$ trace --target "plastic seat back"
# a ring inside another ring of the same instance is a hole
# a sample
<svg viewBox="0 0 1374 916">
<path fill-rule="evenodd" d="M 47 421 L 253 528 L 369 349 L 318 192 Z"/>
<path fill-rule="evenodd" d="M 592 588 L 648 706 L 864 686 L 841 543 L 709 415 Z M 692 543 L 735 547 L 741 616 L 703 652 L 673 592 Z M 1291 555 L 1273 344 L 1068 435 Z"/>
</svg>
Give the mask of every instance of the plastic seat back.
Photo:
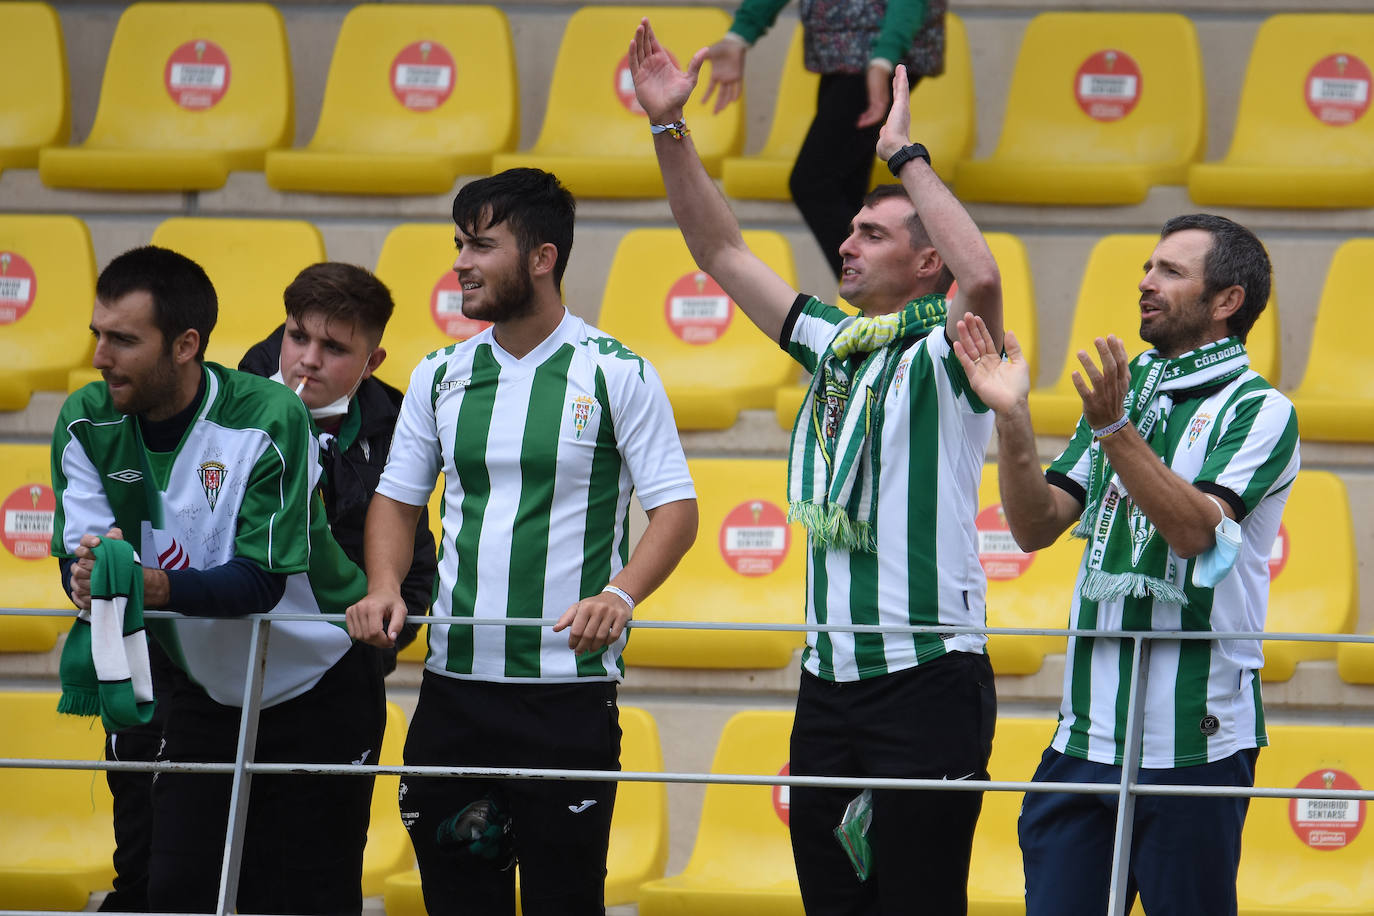
<svg viewBox="0 0 1374 916">
<path fill-rule="evenodd" d="M 1024 912 L 1024 874 L 1016 824 L 1024 792 L 984 792 L 982 808 L 975 831 L 968 884 L 970 914 L 1007 914 Z M 993 781 L 1030 781 L 1054 734 L 1056 723 L 1053 718 L 1025 718 L 1003 715 L 998 718 L 988 773 Z"/>
<path fill-rule="evenodd" d="M 1357 238 L 1341 243 L 1333 256 L 1316 313 L 1311 346 L 1303 379 L 1291 395 L 1298 411 L 1300 428 L 1304 438 L 1337 441 L 1374 442 L 1374 359 L 1360 344 L 1358 335 L 1350 332 L 1366 322 L 1369 290 L 1374 281 L 1374 238 Z"/>
<path fill-rule="evenodd" d="M 32 391 L 66 389 L 70 370 L 90 366 L 94 350 L 91 334 L 84 329 L 91 319 L 96 270 L 89 230 L 79 218 L 69 216 L 0 214 L 0 347 L 0 410 L 22 410 L 28 405 Z"/>
<path fill-rule="evenodd" d="M 1222 161 L 1193 166 L 1189 182 L 1190 194 L 1198 203 L 1285 207 L 1363 207 L 1374 205 L 1374 115 L 1369 113 L 1374 67 L 1374 14 L 1329 14 L 1305 12 L 1272 16 L 1259 27 L 1247 67 L 1230 148 Z"/>
<path fill-rule="evenodd" d="M 989 627 L 1016 627 L 1065 628 L 1068 624 L 1073 589 L 1086 542 L 1063 533 L 1053 545 L 1027 554 L 1019 549 L 1011 535 L 1002 510 L 997 464 L 984 464 L 976 521 L 980 559 L 988 580 L 987 621 Z M 994 669 L 999 675 L 1031 675 L 1040 669 L 1046 655 L 1064 653 L 1066 644 L 1065 636 L 991 634 L 987 650 Z"/>
<path fill-rule="evenodd" d="M 802 30 L 800 23 L 794 29 L 775 95 L 771 126 L 765 144 L 756 155 L 726 158 L 722 173 L 722 185 L 727 194 L 735 198 L 791 199 L 787 180 L 815 113 L 819 76 L 804 69 Z M 957 163 L 971 154 L 976 140 L 976 121 L 971 56 L 964 22 L 956 13 L 945 14 L 945 70 L 940 76 L 922 78 L 913 92 L 911 136 L 918 137 L 931 153 L 933 166 L 942 179 L 952 182 Z M 875 163 L 874 176 L 882 181 L 892 181 L 884 163 Z"/>
<path fill-rule="evenodd" d="M 646 119 L 636 100 L 626 60 L 628 45 L 641 18 L 647 16 L 664 44 L 682 67 L 696 50 L 719 39 L 729 28 L 730 18 L 719 9 L 702 7 L 621 7 L 587 6 L 577 9 L 569 19 L 555 63 L 544 121 L 534 146 L 529 151 L 497 155 L 493 162 L 493 172 L 516 166 L 534 166 L 552 171 L 577 195 L 616 197 L 662 196 L 663 188 Z M 713 115 L 698 94 L 684 112 L 696 147 L 709 173 L 718 176 L 724 157 L 740 153 L 744 136 L 743 105 L 733 105 L 720 115 Z"/>
<path fill-rule="evenodd" d="M 0 768 L 0 886 L 0 908 L 7 910 L 84 910 L 91 892 L 109 889 L 113 878 L 112 800 L 103 773 L 87 770 Z M 0 693 L 0 719 L 6 726 L 0 733 L 0 757 L 92 761 L 103 760 L 104 733 L 98 718 L 83 718 L 57 714 L 58 693 L 49 691 L 13 692 Z"/>
<path fill-rule="evenodd" d="M 1271 579 L 1266 630 L 1270 632 L 1353 633 L 1358 616 L 1355 536 L 1347 490 L 1340 477 L 1328 471 L 1301 470 L 1285 505 L 1281 527 L 1270 554 L 1269 567 Z M 1267 683 L 1290 679 L 1298 662 L 1336 658 L 1338 644 L 1327 642 L 1295 642 L 1267 640 L 1262 644 L 1266 662 L 1261 674 Z"/>
<path fill-rule="evenodd" d="M 266 149 L 289 145 L 293 134 L 292 72 L 284 22 L 276 7 L 265 3 L 183 3 L 149 2 L 130 5 L 121 16 L 111 44 L 94 124 L 86 141 L 77 148 L 49 147 L 40 156 L 40 177 L 49 186 L 121 189 L 207 189 L 221 186 L 229 170 L 262 169 Z"/>
<path fill-rule="evenodd" d="M 401 822 L 397 799 L 400 776 L 380 775 L 375 778 L 372 797 L 370 822 L 364 854 L 362 883 L 363 895 L 367 897 L 382 895 L 386 877 L 414 868 L 415 858 L 408 834 Z M 405 715 L 399 706 L 389 701 L 386 705 L 386 728 L 380 756 L 376 761 L 362 761 L 385 766 L 400 766 L 403 762 L 403 751 L 408 725 Z"/>
<path fill-rule="evenodd" d="M 375 375 L 403 391 L 408 385 L 412 371 L 428 353 L 457 341 L 467 339 L 487 327 L 488 323 L 465 318 L 461 311 L 462 292 L 453 265 L 455 258 L 453 224 L 406 223 L 397 226 L 386 236 L 377 263 L 376 274 L 390 289 L 396 307 L 382 339 L 388 355 Z M 437 516 L 431 511 L 431 521 L 437 524 Z"/>
<path fill-rule="evenodd" d="M 1202 155 L 1205 143 L 1206 103 L 1200 53 L 1194 26 L 1186 16 L 1171 13 L 1057 12 L 1037 14 L 1026 29 L 1012 76 L 1000 139 L 991 159 L 960 163 L 957 180 L 959 193 L 964 199 L 1035 203 L 1095 204 L 1140 202 L 1151 185 L 1184 183 L 1188 166 Z"/>
<path fill-rule="evenodd" d="M 651 362 L 660 374 L 674 409 L 676 424 L 682 429 L 724 429 L 733 426 L 740 410 L 771 408 L 778 387 L 796 380 L 797 363 L 757 329 L 711 277 L 697 268 L 677 229 L 633 229 L 622 238 L 610 268 L 597 325 Z M 748 247 L 790 285 L 796 285 L 791 249 L 784 236 L 772 231 L 746 230 L 743 237 Z"/>
<path fill-rule="evenodd" d="M 1139 283 L 1159 237 L 1153 234 L 1115 234 L 1105 236 L 1094 245 L 1085 268 L 1061 372 L 1050 388 L 1031 391 L 1031 412 L 1036 431 L 1043 435 L 1071 435 L 1082 413 L 1082 401 L 1073 385 L 1071 375 L 1082 368 L 1076 354 L 1081 348 L 1097 359 L 1093 339 L 1113 334 L 1120 336 L 1131 359 L 1150 348 L 1139 336 Z M 1252 367 L 1273 384 L 1277 384 L 1280 362 L 1280 341 L 1277 303 L 1272 288 L 1270 299 L 1248 335 L 1246 344 Z"/>
<path fill-rule="evenodd" d="M 689 459 L 690 472 L 696 485 L 700 518 L 699 537 L 678 566 L 678 571 L 636 609 L 636 621 L 689 621 L 799 623 L 805 596 L 807 535 L 801 525 L 786 523 L 786 461 L 779 459 L 697 459 Z M 805 643 L 802 632 L 632 628 L 625 652 L 626 664 L 642 666 L 727 668 L 780 668 L 792 663 L 794 652 Z"/>
<path fill-rule="evenodd" d="M 1241 843 L 1242 852 L 1237 880 L 1240 913 L 1306 916 L 1334 913 L 1374 913 L 1374 870 L 1369 867 L 1374 848 L 1374 835 L 1366 818 L 1368 801 L 1256 798 L 1251 800 Z M 1260 751 L 1256 775 L 1256 787 L 1368 790 L 1374 780 L 1374 727 L 1351 725 L 1269 725 L 1270 746 Z"/>
<path fill-rule="evenodd" d="M 51 466 L 47 444 L 0 443 L 0 491 L 3 547 L 0 551 L 0 579 L 6 586 L 5 606 L 18 608 L 75 610 L 62 586 L 57 561 L 49 556 L 56 499 L 51 486 Z M 71 630 L 72 617 L 32 617 L 0 615 L 0 652 L 46 652 L 54 648 L 59 635 Z"/>
<path fill-rule="evenodd" d="M 497 7 L 482 5 L 411 5 L 373 4 L 356 5 L 345 17 L 331 59 L 319 122 L 305 149 L 270 151 L 266 166 L 267 182 L 275 188 L 360 193 L 442 193 L 449 190 L 458 174 L 487 174 L 493 152 L 513 150 L 519 131 L 519 103 L 514 53 L 507 16 Z"/>
<path fill-rule="evenodd" d="M 712 784 L 706 787 L 700 823 L 690 860 L 681 874 L 645 884 L 639 895 L 639 913 L 644 916 L 697 912 L 729 916 L 752 914 L 802 914 L 802 909 L 788 833 L 788 787 Z M 722 731 L 710 771 L 715 774 L 746 774 L 770 776 L 788 772 L 789 740 L 793 715 L 789 710 L 747 710 L 730 717 Z"/>
<path fill-rule="evenodd" d="M 161 223 L 153 233 L 152 244 L 180 252 L 202 266 L 215 286 L 219 304 L 218 318 L 206 352 L 206 358 L 234 368 L 247 349 L 264 339 L 285 320 L 283 291 L 303 268 L 326 259 L 323 239 L 312 223 L 292 220 L 220 219 L 174 217 Z"/>
<path fill-rule="evenodd" d="M 70 96 L 64 39 L 59 16 L 51 5 L 41 2 L 11 2 L 0 5 L 0 86 L 11 87 L 0 101 L 0 168 L 36 168 L 39 148 L 67 143 L 70 136 Z M 23 91 L 12 91 L 22 85 Z"/>
<path fill-rule="evenodd" d="M 669 851 L 667 792 L 664 782 L 619 782 L 608 850 L 605 901 L 610 907 L 633 903 L 641 886 L 646 882 L 663 877 Z M 664 766 L 658 728 L 653 716 L 644 709 L 621 705 L 619 709 L 619 721 L 622 731 L 620 763 L 622 771 L 661 772 Z"/>
</svg>

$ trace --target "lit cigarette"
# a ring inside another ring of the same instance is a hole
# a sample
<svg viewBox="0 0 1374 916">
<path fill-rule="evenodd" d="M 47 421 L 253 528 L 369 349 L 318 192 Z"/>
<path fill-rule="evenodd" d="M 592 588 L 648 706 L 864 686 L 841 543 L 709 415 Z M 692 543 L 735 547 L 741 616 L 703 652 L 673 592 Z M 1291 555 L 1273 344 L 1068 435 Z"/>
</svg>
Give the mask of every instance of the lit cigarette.
<svg viewBox="0 0 1374 916">
<path fill-rule="evenodd" d="M 299 397 L 307 383 L 307 378 L 302 378 L 302 379 L 295 390 L 295 394 Z"/>
</svg>

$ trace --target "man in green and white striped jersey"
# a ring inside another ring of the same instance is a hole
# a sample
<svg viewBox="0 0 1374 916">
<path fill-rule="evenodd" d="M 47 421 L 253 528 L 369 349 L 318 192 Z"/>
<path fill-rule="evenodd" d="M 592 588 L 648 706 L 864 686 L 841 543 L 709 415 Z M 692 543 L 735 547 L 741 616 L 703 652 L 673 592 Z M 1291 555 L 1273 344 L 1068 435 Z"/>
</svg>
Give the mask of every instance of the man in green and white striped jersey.
<svg viewBox="0 0 1374 916">
<path fill-rule="evenodd" d="M 629 615 L 669 574 L 696 537 L 696 497 L 664 388 L 650 363 L 566 310 L 559 289 L 573 239 L 574 201 L 553 175 L 535 169 L 515 169 L 463 186 L 453 204 L 464 315 L 494 324 L 475 337 L 427 355 L 414 370 L 402 406 L 388 462 L 368 511 L 364 543 L 369 595 L 348 611 L 350 633 L 382 647 L 395 641 L 407 614 L 399 587 L 408 568 L 417 520 L 443 470 L 442 537 L 434 618 L 556 619 L 554 626 L 431 625 L 424 678 L 405 748 L 406 764 L 618 769 L 620 736 L 615 700 Z M 427 913 L 515 913 L 513 853 L 520 865 L 522 911 L 529 916 L 601 914 L 615 782 L 406 778 L 400 784 L 401 812 L 419 861 Z M 648 526 L 631 554 L 627 514 L 632 490 L 648 514 Z M 508 822 L 512 849 L 500 839 Z"/>
<path fill-rule="evenodd" d="M 839 250 L 843 263 L 840 294 L 864 312 L 860 318 L 795 291 L 746 248 L 734 215 L 706 173 L 681 121 L 705 52 L 680 73 L 644 23 L 629 53 L 639 102 L 649 115 L 670 205 L 697 264 L 714 278 L 758 327 L 814 375 L 793 431 L 789 468 L 789 516 L 808 527 L 808 624 L 983 627 L 986 583 L 976 550 L 976 495 L 993 416 L 969 388 L 945 329 L 946 316 L 980 315 L 996 337 L 1001 323 L 1001 288 L 996 265 L 974 221 L 933 172 L 923 146 L 909 143 L 909 89 L 902 65 L 893 74 L 894 103 L 876 148 L 902 183 L 870 193 Z M 943 634 L 896 629 L 888 632 L 810 631 L 791 739 L 791 774 L 985 780 L 995 718 L 995 689 L 982 633 Z M 790 832 L 803 902 L 808 914 L 909 913 L 915 900 L 928 913 L 964 913 L 970 851 L 982 793 L 876 790 L 868 838 L 873 852 L 872 875 L 861 882 L 833 833 L 856 790 L 796 786 L 790 795 Z M 952 279 L 959 291 L 945 302 Z"/>
<path fill-rule="evenodd" d="M 1070 524 L 1086 542 L 1068 623 L 1079 630 L 1262 632 L 1269 589 L 1268 558 L 1300 460 L 1293 404 L 1251 369 L 1243 342 L 1268 300 L 1271 270 L 1267 252 L 1251 232 L 1228 219 L 1199 213 L 1166 222 L 1140 282 L 1140 336 L 1155 347 L 1131 361 L 1118 337 L 1096 338 L 1097 361 L 1079 350 L 1083 371 L 1074 377 L 1085 411 L 1067 448 L 1042 476 L 1027 404 L 1029 376 L 1012 332 L 1007 332 L 1007 361 L 996 358 L 1000 348 L 974 318 L 960 324 L 958 350 L 973 387 L 997 415 L 1001 499 L 1011 531 L 1024 551 L 1049 546 Z M 1152 640 L 1143 674 L 1144 733 L 1139 762 L 1142 783 L 1253 786 L 1258 748 L 1267 744 L 1260 692 L 1261 641 L 1247 640 Z M 1241 834 L 1248 798 L 1144 796 L 1136 799 L 1128 895 L 1138 892 L 1147 911 L 1154 914 L 1234 914 Z M 1033 792 L 1026 796 L 1019 827 L 1025 866 L 1028 916 L 1101 914 L 1107 905 L 1116 809 L 1115 797 Z M 1073 636 L 1068 645 L 1060 723 L 1034 779 L 1058 782 L 1120 782 L 1125 749 L 1134 641 L 1110 636 Z"/>
</svg>

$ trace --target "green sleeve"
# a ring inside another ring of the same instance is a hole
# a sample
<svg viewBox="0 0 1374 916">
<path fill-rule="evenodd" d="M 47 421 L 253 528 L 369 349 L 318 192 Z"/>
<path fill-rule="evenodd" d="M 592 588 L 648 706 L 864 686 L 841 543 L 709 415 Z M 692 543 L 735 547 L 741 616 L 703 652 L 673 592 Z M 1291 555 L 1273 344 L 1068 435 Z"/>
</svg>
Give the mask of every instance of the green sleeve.
<svg viewBox="0 0 1374 916">
<path fill-rule="evenodd" d="M 871 51 L 870 58 L 881 58 L 896 64 L 908 53 L 925 21 L 927 10 L 927 0 L 888 0 L 882 26 Z"/>
<path fill-rule="evenodd" d="M 787 4 L 788 0 L 743 0 L 736 12 L 730 31 L 743 38 L 752 46 L 774 24 L 780 12 Z M 924 0 L 917 0 L 918 3 L 924 4 Z"/>
<path fill-rule="evenodd" d="M 309 415 L 302 406 L 269 428 L 272 437 L 255 464 L 240 508 L 234 554 L 251 559 L 270 572 L 291 573 L 306 571 L 310 560 L 310 463 L 313 459 L 310 447 Z"/>
</svg>

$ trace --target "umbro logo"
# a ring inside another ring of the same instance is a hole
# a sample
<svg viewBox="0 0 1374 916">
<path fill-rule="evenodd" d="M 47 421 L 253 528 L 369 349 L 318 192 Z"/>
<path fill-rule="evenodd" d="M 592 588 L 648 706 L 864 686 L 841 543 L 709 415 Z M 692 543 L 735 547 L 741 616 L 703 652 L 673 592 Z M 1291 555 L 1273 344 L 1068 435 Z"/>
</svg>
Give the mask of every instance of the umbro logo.
<svg viewBox="0 0 1374 916">
<path fill-rule="evenodd" d="M 124 483 L 131 484 L 141 482 L 143 478 L 141 472 L 132 468 L 128 468 L 107 475 L 108 478 Z"/>
<path fill-rule="evenodd" d="M 584 799 L 580 804 L 568 806 L 568 810 L 575 814 L 580 814 L 597 803 L 595 799 Z"/>
</svg>

